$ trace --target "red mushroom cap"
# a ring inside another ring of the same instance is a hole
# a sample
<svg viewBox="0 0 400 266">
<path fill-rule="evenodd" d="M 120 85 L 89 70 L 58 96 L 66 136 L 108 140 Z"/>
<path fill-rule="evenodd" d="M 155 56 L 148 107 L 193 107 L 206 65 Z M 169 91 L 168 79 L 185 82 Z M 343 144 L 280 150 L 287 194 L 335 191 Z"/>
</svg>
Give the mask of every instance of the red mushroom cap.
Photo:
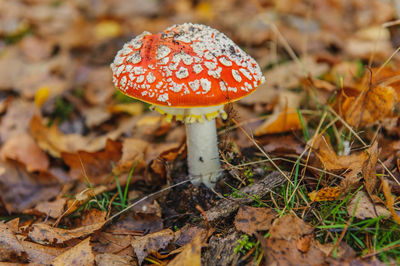
<svg viewBox="0 0 400 266">
<path fill-rule="evenodd" d="M 163 33 L 152 34 L 145 32 L 124 45 L 123 49 L 118 52 L 111 66 L 115 85 L 126 95 L 155 105 L 188 108 L 220 105 L 237 100 L 253 92 L 264 80 L 260 68 L 255 60 L 238 47 L 235 43 L 222 33 L 205 25 L 187 23 L 180 25 L 175 25 L 167 29 Z"/>
</svg>

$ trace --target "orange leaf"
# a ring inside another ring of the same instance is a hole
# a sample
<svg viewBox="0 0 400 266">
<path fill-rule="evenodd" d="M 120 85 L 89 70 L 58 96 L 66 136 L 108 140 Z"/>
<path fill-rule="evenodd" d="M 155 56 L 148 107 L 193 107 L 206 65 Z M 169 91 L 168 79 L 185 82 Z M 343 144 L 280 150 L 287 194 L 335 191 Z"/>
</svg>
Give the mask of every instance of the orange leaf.
<svg viewBox="0 0 400 266">
<path fill-rule="evenodd" d="M 392 215 L 393 219 L 399 224 L 400 224 L 400 217 L 396 212 L 393 207 L 394 203 L 394 198 L 392 194 L 391 193 L 391 188 L 390 188 L 387 180 L 385 179 L 382 180 L 382 185 L 383 191 L 386 201 L 386 205 Z"/>
<path fill-rule="evenodd" d="M 279 113 L 275 113 L 270 117 L 260 126 L 255 130 L 255 135 L 259 136 L 265 134 L 272 134 L 288 132 L 289 131 L 300 130 L 301 126 L 299 118 L 296 109 L 292 108 L 286 108 Z"/>
<path fill-rule="evenodd" d="M 320 202 L 318 201 L 332 201 L 338 199 L 341 193 L 341 189 L 338 187 L 327 187 L 317 191 L 313 191 L 307 194 L 312 201 Z"/>
</svg>

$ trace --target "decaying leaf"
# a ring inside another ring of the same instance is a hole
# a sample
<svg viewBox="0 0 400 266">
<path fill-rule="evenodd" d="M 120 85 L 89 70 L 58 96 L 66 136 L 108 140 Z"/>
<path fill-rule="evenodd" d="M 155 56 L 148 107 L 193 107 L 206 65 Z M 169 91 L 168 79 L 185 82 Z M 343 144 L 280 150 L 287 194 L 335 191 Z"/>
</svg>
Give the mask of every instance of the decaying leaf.
<svg viewBox="0 0 400 266">
<path fill-rule="evenodd" d="M 39 215 L 48 216 L 55 219 L 62 215 L 63 211 L 64 213 L 64 208 L 66 204 L 67 200 L 66 198 L 59 198 L 53 201 L 44 201 L 37 204 L 33 210 L 29 210 L 25 211 L 25 213 Z"/>
<path fill-rule="evenodd" d="M 362 173 L 364 180 L 365 187 L 370 196 L 371 195 L 372 195 L 377 185 L 378 181 L 376 174 L 376 167 L 378 159 L 378 143 L 376 140 L 372 145 L 367 151 L 368 155 L 368 157 L 367 161 L 363 164 Z"/>
<path fill-rule="evenodd" d="M 359 181 L 360 177 L 357 175 L 362 172 L 364 167 L 369 163 L 371 163 L 369 154 L 371 154 L 370 148 L 358 153 L 347 155 L 338 156 L 333 149 L 328 139 L 321 134 L 319 134 L 313 138 L 309 141 L 309 145 L 311 146 L 318 158 L 322 167 L 328 171 L 337 172 L 346 177 L 342 182 L 341 186 L 344 192 L 353 184 Z M 315 166 L 321 167 L 321 165 L 317 165 Z"/>
<path fill-rule="evenodd" d="M 46 154 L 42 151 L 34 140 L 30 135 L 26 134 L 21 134 L 23 135 L 14 136 L 10 138 L 1 146 L 0 155 L 3 160 L 8 159 L 12 159 L 17 161 L 25 165 L 28 172 L 41 171 L 46 171 L 49 166 L 49 160 Z"/>
<path fill-rule="evenodd" d="M 120 266 L 133 265 L 137 265 L 133 259 L 128 257 L 125 257 L 118 255 L 110 253 L 106 253 L 104 254 L 99 254 L 95 256 L 96 265 L 99 266 Z"/>
<path fill-rule="evenodd" d="M 70 176 L 75 179 L 79 179 L 83 180 L 88 179 L 90 183 L 95 184 L 100 184 L 104 182 L 106 177 L 110 175 L 113 166 L 120 160 L 122 153 L 122 145 L 120 142 L 109 140 L 107 140 L 106 146 L 104 151 L 95 152 L 91 152 L 79 151 L 76 153 L 62 153 L 61 155 L 66 164 L 70 167 Z"/>
<path fill-rule="evenodd" d="M 49 200 L 58 195 L 61 189 L 61 186 L 57 179 L 49 173 L 46 172 L 42 173 L 28 173 L 19 163 L 0 161 L 0 191 L 2 191 L 0 196 L 6 208 L 10 212 L 21 212 L 29 208 L 33 207 L 40 202 Z"/>
<path fill-rule="evenodd" d="M 251 235 L 258 231 L 262 231 L 269 230 L 272 224 L 272 220 L 278 215 L 272 210 L 268 208 L 258 208 L 247 206 L 241 206 L 235 218 L 235 226 L 237 230 L 244 232 L 249 235 Z"/>
<path fill-rule="evenodd" d="M 317 201 L 315 202 L 324 201 L 332 201 L 338 199 L 338 198 L 341 194 L 341 188 L 339 187 L 326 187 L 316 191 L 309 192 L 308 195 L 311 201 Z"/>
<path fill-rule="evenodd" d="M 165 229 L 158 232 L 149 234 L 145 236 L 134 239 L 131 244 L 135 252 L 139 262 L 141 265 L 146 256 L 150 254 L 166 247 L 174 238 L 174 234 L 172 230 L 168 229 Z"/>
<path fill-rule="evenodd" d="M 274 239 L 275 238 L 264 239 L 263 237 L 259 237 L 260 242 L 264 252 L 264 256 L 267 263 L 267 265 L 309 265 L 311 261 L 314 265 L 323 265 L 326 257 L 324 253 L 314 246 L 309 246 L 305 252 L 302 247 L 298 248 L 298 242 L 294 240 Z"/>
<path fill-rule="evenodd" d="M 301 238 L 305 235 L 308 235 L 312 233 L 314 229 L 310 224 L 306 223 L 301 219 L 294 215 L 286 215 L 279 218 L 274 221 L 270 230 L 271 238 L 289 240 L 293 239 L 297 240 Z"/>
<path fill-rule="evenodd" d="M 3 261 L 12 260 L 18 257 L 26 257 L 25 251 L 23 247 L 17 239 L 16 237 L 6 224 L 2 222 L 0 222 L 0 261 Z"/>
<path fill-rule="evenodd" d="M 31 118 L 34 113 L 35 108 L 34 103 L 23 100 L 13 100 L 9 105 L 6 112 L 5 116 L 1 119 L 0 135 L 1 139 L 5 141 L 14 136 L 19 136 L 17 135 L 25 134 L 29 129 L 29 122 Z"/>
<path fill-rule="evenodd" d="M 86 266 L 95 265 L 95 257 L 93 253 L 92 249 L 90 245 L 90 237 L 88 237 L 77 245 L 73 247 L 67 251 L 58 256 L 53 260 L 52 265 L 56 266 L 69 265 L 79 265 Z"/>
<path fill-rule="evenodd" d="M 347 207 L 347 212 L 351 217 L 354 213 L 354 217 L 361 219 L 374 218 L 381 216 L 386 217 L 386 218 L 390 216 L 390 212 L 384 207 L 383 206 L 374 204 L 369 197 L 365 192 L 361 190 L 352 198 Z"/>
<path fill-rule="evenodd" d="M 41 223 L 32 225 L 28 235 L 32 241 L 37 243 L 52 244 L 60 244 L 71 239 L 73 239 L 86 236 L 101 228 L 106 221 L 102 222 L 69 230 L 65 229 L 52 227 L 49 225 Z"/>
<path fill-rule="evenodd" d="M 201 254 L 202 242 L 204 238 L 204 235 L 200 231 L 194 238 L 191 243 L 190 243 L 185 246 L 184 245 L 183 251 L 174 258 L 168 265 L 173 266 L 187 265 L 194 266 L 200 266 L 201 264 Z"/>
</svg>

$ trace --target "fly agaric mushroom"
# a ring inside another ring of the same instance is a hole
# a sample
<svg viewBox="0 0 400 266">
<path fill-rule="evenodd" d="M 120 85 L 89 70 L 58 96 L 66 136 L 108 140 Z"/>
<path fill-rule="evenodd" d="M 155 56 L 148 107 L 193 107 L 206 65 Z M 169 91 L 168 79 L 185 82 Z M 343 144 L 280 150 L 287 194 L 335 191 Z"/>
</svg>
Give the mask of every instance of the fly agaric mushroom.
<svg viewBox="0 0 400 266">
<path fill-rule="evenodd" d="M 174 25 L 161 33 L 153 34 L 145 32 L 125 44 L 117 54 L 111 66 L 113 73 L 113 81 L 116 87 L 126 95 L 151 104 L 155 110 L 165 115 L 168 120 L 174 119 L 185 122 L 186 127 L 189 176 L 192 182 L 197 185 L 202 182 L 209 187 L 213 186 L 222 172 L 219 157 L 215 118 L 219 116 L 226 120 L 227 114 L 223 111 L 224 104 L 238 100 L 253 92 L 264 80 L 260 68 L 255 60 L 238 47 L 235 43 L 222 33 L 205 25 L 187 23 L 180 25 Z"/>
</svg>

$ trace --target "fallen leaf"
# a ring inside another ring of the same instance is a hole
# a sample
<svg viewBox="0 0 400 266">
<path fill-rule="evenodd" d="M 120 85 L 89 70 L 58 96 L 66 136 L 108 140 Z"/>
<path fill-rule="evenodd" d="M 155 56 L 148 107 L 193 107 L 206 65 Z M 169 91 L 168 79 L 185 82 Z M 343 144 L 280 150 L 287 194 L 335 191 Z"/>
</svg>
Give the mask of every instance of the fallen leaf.
<svg viewBox="0 0 400 266">
<path fill-rule="evenodd" d="M 256 140 L 263 144 L 263 148 L 267 153 L 280 154 L 286 155 L 289 154 L 296 154 L 300 155 L 304 150 L 304 144 L 295 137 L 291 135 L 282 135 L 284 136 L 276 135 L 267 135 L 269 136 L 259 137 Z"/>
<path fill-rule="evenodd" d="M 94 30 L 94 35 L 96 39 L 100 41 L 111 38 L 114 38 L 120 35 L 122 32 L 121 24 L 119 22 L 112 20 L 103 20 L 96 24 Z"/>
<path fill-rule="evenodd" d="M 69 240 L 78 238 L 86 236 L 100 229 L 104 225 L 105 221 L 102 222 L 69 230 L 60 228 L 53 227 L 47 224 L 40 223 L 36 224 L 33 224 L 28 234 L 31 240 L 37 243 L 48 244 L 61 244 Z"/>
<path fill-rule="evenodd" d="M 278 113 L 275 113 L 271 116 L 261 125 L 255 130 L 254 135 L 258 136 L 266 134 L 274 134 L 287 132 L 292 131 L 300 130 L 301 128 L 300 120 L 298 115 L 296 109 L 291 108 L 287 108 Z"/>
<path fill-rule="evenodd" d="M 1 261 L 5 261 L 9 260 L 13 261 L 20 256 L 22 260 L 27 260 L 24 248 L 18 240 L 14 234 L 4 222 L 0 222 L 0 259 Z"/>
<path fill-rule="evenodd" d="M 108 112 L 113 113 L 126 113 L 134 116 L 142 114 L 144 107 L 145 106 L 141 103 L 121 103 L 119 104 L 111 105 L 107 107 Z"/>
<path fill-rule="evenodd" d="M 374 204 L 369 197 L 365 192 L 361 190 L 352 198 L 347 206 L 347 212 L 349 216 L 353 216 L 359 219 L 363 219 L 374 218 L 381 216 L 386 218 L 390 217 L 390 212 L 384 207 L 383 206 Z"/>
<path fill-rule="evenodd" d="M 80 265 L 84 266 L 95 265 L 95 257 L 93 253 L 92 249 L 90 245 L 90 237 L 88 237 L 77 245 L 73 247 L 67 251 L 58 256 L 53 260 L 52 265 L 56 266 L 67 265 Z"/>
<path fill-rule="evenodd" d="M 305 222 L 301 219 L 294 215 L 286 215 L 276 219 L 273 223 L 270 229 L 270 234 L 272 239 L 294 240 L 298 240 L 304 236 L 304 235 L 308 235 L 312 233 L 314 229 L 311 225 Z"/>
<path fill-rule="evenodd" d="M 60 158 L 62 152 L 74 152 L 88 144 L 88 141 L 82 136 L 78 134 L 73 134 L 65 135 L 59 131 L 55 124 L 49 127 L 44 126 L 41 120 L 38 116 L 34 116 L 30 122 L 30 130 L 32 135 L 36 140 L 38 144 L 41 148 L 49 153 L 54 157 Z"/>
<path fill-rule="evenodd" d="M 42 171 L 46 171 L 49 167 L 49 160 L 46 154 L 40 148 L 31 136 L 25 133 L 21 135 L 11 137 L 3 144 L 0 151 L 0 155 L 3 160 L 10 159 L 16 160 L 26 166 L 27 172 Z"/>
<path fill-rule="evenodd" d="M 386 201 L 386 206 L 390 212 L 393 218 L 397 223 L 398 224 L 400 224 L 400 216 L 399 216 L 394 208 L 394 197 L 391 193 L 391 188 L 390 188 L 387 180 L 386 179 L 382 179 L 382 188 Z"/>
<path fill-rule="evenodd" d="M 257 208 L 243 205 L 239 209 L 234 221 L 236 229 L 250 235 L 254 234 L 258 231 L 262 231 L 269 230 L 272 224 L 273 219 L 278 215 L 272 210 L 268 208 Z"/>
<path fill-rule="evenodd" d="M 104 254 L 97 254 L 95 257 L 95 261 L 97 266 L 120 266 L 133 265 L 137 265 L 133 259 L 128 257 L 125 257 L 118 255 L 110 253 L 106 253 Z"/>
<path fill-rule="evenodd" d="M 12 137 L 21 135 L 27 133 L 29 129 L 29 122 L 31 118 L 34 113 L 35 108 L 34 103 L 23 100 L 17 99 L 19 100 L 14 100 L 10 103 L 4 116 L 1 121 L 0 134 L 1 140 L 5 141 Z"/>
<path fill-rule="evenodd" d="M 145 232 L 153 233 L 162 230 L 164 225 L 163 223 L 163 219 L 159 216 L 155 214 L 150 214 L 137 213 L 121 217 L 118 221 L 112 224 L 106 232 L 111 232 L 117 234 L 132 234 L 141 235 Z"/>
<path fill-rule="evenodd" d="M 5 205 L 6 209 L 10 212 L 21 212 L 29 208 L 33 207 L 40 202 L 49 200 L 60 194 L 61 186 L 57 179 L 50 174 L 46 172 L 34 174 L 35 173 L 29 173 L 20 165 L 11 161 L 6 162 L 0 160 L 0 191 L 2 191 L 0 197 Z"/>
<path fill-rule="evenodd" d="M 340 156 L 336 154 L 331 145 L 329 139 L 325 138 L 321 133 L 311 139 L 309 143 L 319 160 L 320 164 L 315 164 L 315 166 L 321 168 L 321 166 L 328 171 L 335 172 L 340 172 L 340 174 L 346 177 L 342 182 L 341 186 L 343 191 L 345 191 L 353 184 L 359 181 L 358 174 L 362 172 L 365 165 L 368 160 L 369 156 L 369 151 L 368 149 L 364 151 L 354 154 Z"/>
<path fill-rule="evenodd" d="M 112 74 L 110 68 L 107 66 L 100 66 L 102 67 L 90 68 L 87 74 L 87 78 L 85 86 L 84 95 L 85 99 L 92 105 L 98 105 L 106 103 L 110 101 L 115 91 L 115 89 L 112 83 Z"/>
<path fill-rule="evenodd" d="M 51 127 L 46 127 L 42 122 L 42 120 L 36 116 L 32 118 L 30 125 L 30 130 L 32 135 L 36 140 L 41 148 L 51 154 L 53 157 L 60 158 L 62 152 L 73 153 L 78 151 L 95 152 L 105 148 L 108 139 L 114 140 L 124 133 L 132 129 L 136 123 L 134 119 L 130 118 L 127 118 L 116 121 L 117 127 L 116 129 L 112 130 L 105 134 L 100 136 L 93 135 L 83 136 L 79 134 L 65 134 L 60 131 L 54 123 Z"/>
<path fill-rule="evenodd" d="M 316 191 L 309 192 L 308 195 L 311 201 L 317 201 L 315 202 L 326 201 L 330 201 L 337 200 L 341 194 L 341 188 L 339 187 L 326 187 Z"/>
<path fill-rule="evenodd" d="M 373 195 L 373 193 L 377 185 L 378 181 L 376 173 L 376 167 L 378 159 L 378 143 L 376 140 L 367 151 L 368 154 L 368 158 L 364 164 L 363 163 L 362 174 L 364 181 L 365 187 L 369 195 Z"/>
<path fill-rule="evenodd" d="M 64 208 L 66 204 L 67 200 L 66 198 L 59 198 L 53 201 L 44 201 L 37 204 L 33 210 L 28 210 L 23 212 L 27 214 L 40 215 L 47 216 L 55 219 L 62 215 L 64 211 Z"/>
<path fill-rule="evenodd" d="M 85 123 L 89 128 L 95 127 L 100 125 L 106 121 L 111 118 L 111 113 L 107 112 L 105 108 L 101 106 L 96 106 L 94 107 L 88 108 L 83 111 L 83 114 L 85 118 Z"/>
<path fill-rule="evenodd" d="M 272 238 L 264 239 L 263 237 L 259 237 L 260 242 L 264 252 L 264 257 L 268 265 L 309 265 L 311 261 L 313 265 L 325 265 L 325 254 L 314 246 L 309 247 L 305 253 L 297 248 L 297 241 L 293 240 L 276 239 Z"/>
<path fill-rule="evenodd" d="M 183 251 L 176 256 L 173 260 L 168 263 L 169 266 L 178 266 L 182 265 L 199 266 L 201 265 L 201 254 L 202 242 L 204 238 L 204 235 L 200 231 L 194 238 L 191 243 L 188 244 L 183 247 Z"/>
<path fill-rule="evenodd" d="M 158 232 L 152 233 L 142 237 L 135 238 L 131 244 L 134 249 L 140 265 L 141 265 L 144 259 L 150 254 L 166 247 L 174 238 L 174 232 L 169 229 L 165 229 Z"/>
<path fill-rule="evenodd" d="M 70 176 L 74 179 L 80 179 L 84 181 L 87 178 L 90 183 L 95 185 L 102 184 L 110 174 L 114 165 L 120 160 L 122 153 L 122 143 L 108 139 L 106 145 L 105 150 L 103 151 L 93 152 L 79 151 L 76 153 L 70 153 L 62 152 L 61 155 L 64 161 L 70 168 Z"/>
<path fill-rule="evenodd" d="M 40 107 L 44 104 L 49 97 L 50 95 L 50 91 L 49 87 L 45 86 L 39 88 L 36 92 L 34 100 L 35 106 Z"/>
<path fill-rule="evenodd" d="M 55 258 L 66 250 L 65 248 L 52 247 L 46 246 L 24 240 L 20 242 L 23 247 L 25 252 L 26 252 L 29 262 L 43 265 L 43 264 L 47 265 L 48 264 Z"/>
<path fill-rule="evenodd" d="M 65 215 L 66 215 L 70 214 L 76 210 L 81 206 L 94 197 L 98 195 L 99 195 L 107 190 L 107 187 L 103 186 L 98 186 L 92 189 L 84 189 L 86 190 L 80 192 L 74 196 L 74 198 L 67 201 L 67 209 L 64 214 Z"/>
<path fill-rule="evenodd" d="M 372 78 L 378 70 L 374 69 L 370 71 L 366 71 L 366 74 L 362 77 L 360 82 L 352 87 L 344 87 L 341 91 L 336 101 L 336 107 L 339 111 L 340 114 L 350 126 L 357 128 L 363 127 L 394 116 L 395 107 L 399 100 L 398 94 L 392 84 L 395 85 L 395 82 L 382 82 L 382 74 L 378 74 L 376 78 Z"/>
</svg>

